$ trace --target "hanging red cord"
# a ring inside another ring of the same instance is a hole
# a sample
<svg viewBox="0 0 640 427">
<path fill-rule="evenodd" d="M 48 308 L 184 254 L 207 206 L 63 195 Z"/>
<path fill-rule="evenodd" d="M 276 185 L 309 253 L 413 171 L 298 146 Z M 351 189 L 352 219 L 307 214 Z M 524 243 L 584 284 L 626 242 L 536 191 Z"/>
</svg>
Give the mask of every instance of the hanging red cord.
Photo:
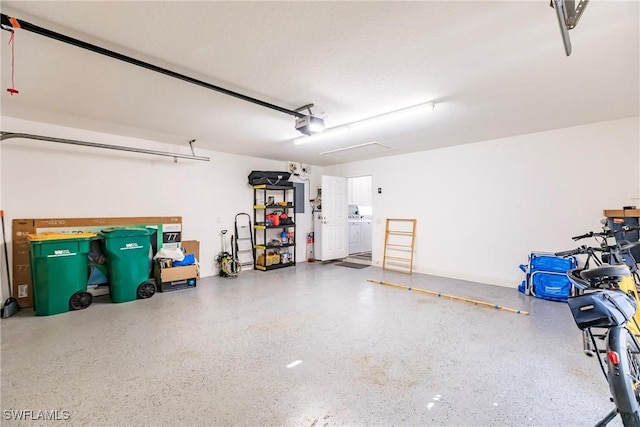
<svg viewBox="0 0 640 427">
<path fill-rule="evenodd" d="M 14 38 L 15 34 L 16 33 L 12 32 L 10 38 L 9 43 L 7 43 L 11 45 L 11 54 L 12 58 L 11 63 L 11 87 L 6 90 L 12 95 L 17 94 L 20 92 L 15 88 L 14 79 L 14 63 L 15 57 L 14 48 L 15 42 Z"/>
</svg>

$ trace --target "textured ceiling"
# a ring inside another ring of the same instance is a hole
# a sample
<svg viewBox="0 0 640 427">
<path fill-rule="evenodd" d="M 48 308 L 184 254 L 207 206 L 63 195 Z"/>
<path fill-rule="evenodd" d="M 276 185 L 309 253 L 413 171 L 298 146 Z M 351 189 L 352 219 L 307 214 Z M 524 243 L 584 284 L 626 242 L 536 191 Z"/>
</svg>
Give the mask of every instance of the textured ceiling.
<svg viewBox="0 0 640 427">
<path fill-rule="evenodd" d="M 31 2 L 2 1 L 2 13 L 117 51 L 289 109 L 314 102 L 314 112 L 326 114 L 328 127 L 427 101 L 436 101 L 435 112 L 299 146 L 291 144 L 296 135 L 293 117 L 24 31 L 16 32 L 16 85 L 21 94 L 11 97 L 4 89 L 10 86 L 10 49 L 2 48 L 2 115 L 179 144 L 195 138 L 197 147 L 274 159 L 299 161 L 320 166 L 355 160 L 319 153 L 373 141 L 392 148 L 383 152 L 362 155 L 359 159 L 404 153 L 632 116 L 640 115 L 640 39 L 638 2 L 591 1 L 577 27 L 571 31 L 573 54 L 566 58 L 555 15 L 547 0 L 536 1 L 466 2 L 167 2 Z M 2 31 L 4 47 L 10 34 Z"/>
</svg>

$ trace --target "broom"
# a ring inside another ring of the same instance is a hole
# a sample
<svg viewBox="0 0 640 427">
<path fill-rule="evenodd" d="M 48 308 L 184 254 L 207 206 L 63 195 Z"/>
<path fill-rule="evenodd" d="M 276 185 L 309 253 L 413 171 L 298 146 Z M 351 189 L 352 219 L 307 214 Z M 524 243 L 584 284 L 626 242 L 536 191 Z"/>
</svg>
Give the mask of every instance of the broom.
<svg viewBox="0 0 640 427">
<path fill-rule="evenodd" d="M 9 297 L 6 299 L 2 308 L 0 311 L 0 317 L 7 318 L 12 316 L 17 313 L 20 309 L 17 299 L 12 296 L 12 289 L 10 275 L 10 268 L 8 256 L 6 237 L 5 227 L 4 220 L 4 211 L 0 209 L 0 217 L 2 225 L 2 230 L 4 250 L 5 260 L 7 272 L 7 277 L 9 292 Z"/>
</svg>

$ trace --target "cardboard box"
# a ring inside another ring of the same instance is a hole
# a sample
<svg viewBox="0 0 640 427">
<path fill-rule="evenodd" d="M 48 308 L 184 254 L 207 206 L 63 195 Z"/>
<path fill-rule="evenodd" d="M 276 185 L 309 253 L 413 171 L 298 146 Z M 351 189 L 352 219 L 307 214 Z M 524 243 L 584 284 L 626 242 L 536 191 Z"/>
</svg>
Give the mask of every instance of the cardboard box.
<svg viewBox="0 0 640 427">
<path fill-rule="evenodd" d="M 182 218 L 178 216 L 172 217 L 123 217 L 89 218 L 58 218 L 36 219 L 12 219 L 12 263 L 13 271 L 12 278 L 13 296 L 17 298 L 21 308 L 33 307 L 33 290 L 30 261 L 30 244 L 27 238 L 28 234 L 54 231 L 59 232 L 88 231 L 94 231 L 113 226 L 130 226 L 141 225 L 158 228 L 158 247 L 175 245 L 179 244 Z"/>
<path fill-rule="evenodd" d="M 180 286 L 180 289 L 188 287 L 195 287 L 195 283 L 198 276 L 198 270 L 196 265 L 182 266 L 166 268 L 162 268 L 157 264 L 155 264 L 155 279 L 157 290 L 161 292 L 169 290 L 173 290 L 173 287 Z"/>
<path fill-rule="evenodd" d="M 199 262 L 200 258 L 199 251 L 199 241 L 195 240 L 189 240 L 187 241 L 182 241 L 181 244 L 182 248 L 184 248 L 186 254 L 194 254 L 197 261 Z M 197 276 L 193 276 L 198 278 L 200 278 L 199 272 L 199 268 L 198 271 Z"/>
<path fill-rule="evenodd" d="M 155 275 L 156 283 L 162 283 L 175 281 L 193 278 L 197 278 L 198 274 L 196 265 L 182 266 L 167 268 L 161 268 L 156 263 Z"/>
<path fill-rule="evenodd" d="M 179 266 L 167 268 L 163 268 L 156 263 L 154 267 L 154 275 L 157 289 L 161 292 L 192 287 L 196 287 L 196 279 L 200 279 L 198 265 Z M 181 245 L 186 254 L 193 254 L 198 261 L 199 257 L 199 241 L 182 241 Z"/>
</svg>

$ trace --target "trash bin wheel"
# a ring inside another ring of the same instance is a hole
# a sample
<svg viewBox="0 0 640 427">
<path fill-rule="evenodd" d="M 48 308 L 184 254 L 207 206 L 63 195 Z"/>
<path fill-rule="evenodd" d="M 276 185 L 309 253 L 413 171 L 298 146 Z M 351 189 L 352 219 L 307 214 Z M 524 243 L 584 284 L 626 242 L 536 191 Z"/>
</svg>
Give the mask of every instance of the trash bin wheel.
<svg viewBox="0 0 640 427">
<path fill-rule="evenodd" d="M 155 293 L 156 292 L 156 288 L 154 284 L 150 282 L 145 282 L 138 286 L 137 293 L 137 294 L 140 299 L 144 299 L 152 297 Z"/>
<path fill-rule="evenodd" d="M 93 296 L 90 292 L 82 291 L 81 292 L 77 292 L 72 295 L 69 301 L 69 305 L 72 310 L 81 310 L 86 308 L 90 306 L 92 302 Z"/>
</svg>

